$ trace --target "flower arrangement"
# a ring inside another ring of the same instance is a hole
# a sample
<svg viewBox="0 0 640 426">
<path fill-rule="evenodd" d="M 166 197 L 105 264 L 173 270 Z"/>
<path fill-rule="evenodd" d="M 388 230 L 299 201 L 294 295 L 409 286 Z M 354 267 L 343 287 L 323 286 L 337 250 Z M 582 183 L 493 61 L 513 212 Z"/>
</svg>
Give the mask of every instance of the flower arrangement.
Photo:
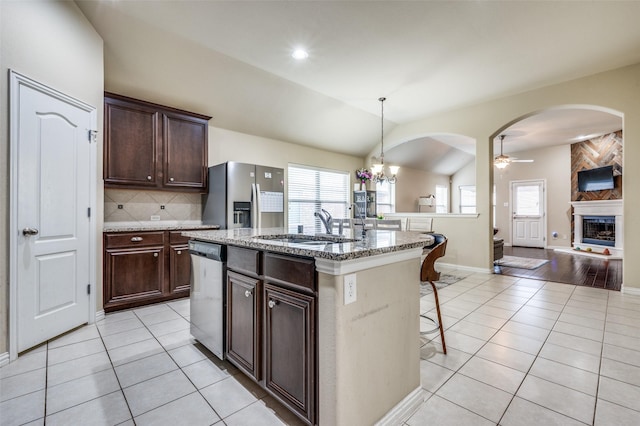
<svg viewBox="0 0 640 426">
<path fill-rule="evenodd" d="M 356 178 L 363 184 L 364 184 L 372 178 L 372 173 L 367 169 L 362 168 L 357 170 L 356 171 Z"/>
</svg>

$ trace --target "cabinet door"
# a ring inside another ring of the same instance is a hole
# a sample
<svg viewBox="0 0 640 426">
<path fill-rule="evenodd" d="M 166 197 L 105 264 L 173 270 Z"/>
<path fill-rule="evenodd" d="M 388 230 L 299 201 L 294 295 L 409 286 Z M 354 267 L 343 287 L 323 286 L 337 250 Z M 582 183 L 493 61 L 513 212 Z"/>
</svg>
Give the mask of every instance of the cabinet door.
<svg viewBox="0 0 640 426">
<path fill-rule="evenodd" d="M 259 302 L 261 298 L 261 281 L 230 271 L 227 276 L 227 358 L 238 367 L 254 378 L 259 382 L 261 373 L 260 364 L 261 360 L 260 353 L 260 329 L 259 325 L 260 319 Z"/>
<path fill-rule="evenodd" d="M 163 186 L 170 187 L 191 188 L 204 191 L 207 185 L 207 166 L 208 124 L 206 120 L 173 113 L 163 113 L 164 154 L 164 169 Z"/>
<path fill-rule="evenodd" d="M 265 283 L 264 288 L 265 317 L 264 336 L 265 368 L 265 386 L 284 403 L 312 424 L 315 424 L 316 408 L 316 365 L 315 302 L 313 297 Z"/>
<path fill-rule="evenodd" d="M 190 256 L 188 250 L 188 246 L 184 245 L 171 245 L 169 253 L 170 261 L 170 267 L 169 265 L 170 275 L 169 292 L 173 295 L 180 294 L 186 296 L 189 292 L 190 288 L 191 268 Z"/>
<path fill-rule="evenodd" d="M 124 100 L 105 97 L 104 126 L 105 131 L 104 148 L 104 178 L 106 187 L 132 186 L 141 187 L 158 187 L 160 183 L 156 166 L 159 162 L 157 144 L 159 128 L 158 114 L 155 109 Z"/>
<path fill-rule="evenodd" d="M 109 249 L 105 250 L 104 299 L 105 312 L 120 308 L 139 305 L 150 299 L 163 296 L 164 268 L 164 247 L 147 247 L 136 249 Z"/>
</svg>

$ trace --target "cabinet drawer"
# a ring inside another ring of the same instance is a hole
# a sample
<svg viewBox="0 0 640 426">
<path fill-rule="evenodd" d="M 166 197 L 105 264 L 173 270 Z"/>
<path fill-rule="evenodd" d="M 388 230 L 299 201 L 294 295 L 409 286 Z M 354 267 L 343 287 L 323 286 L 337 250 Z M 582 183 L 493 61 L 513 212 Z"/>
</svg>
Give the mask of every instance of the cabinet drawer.
<svg viewBox="0 0 640 426">
<path fill-rule="evenodd" d="M 182 231 L 170 231 L 170 244 L 173 245 L 181 244 L 182 245 L 187 245 L 190 238 L 191 237 L 183 236 L 182 234 L 183 232 L 187 232 L 189 230 L 186 230 Z"/>
<path fill-rule="evenodd" d="M 270 253 L 265 253 L 264 258 L 264 275 L 266 280 L 275 282 L 291 284 L 295 286 L 314 291 L 316 290 L 315 267 L 314 259 L 297 258 Z"/>
<path fill-rule="evenodd" d="M 164 244 L 164 231 L 152 232 L 146 232 L 133 232 L 105 234 L 105 248 L 128 247 L 162 245 Z"/>
<path fill-rule="evenodd" d="M 241 271 L 253 275 L 261 275 L 262 271 L 261 264 L 261 252 L 256 250 L 249 249 L 233 246 L 228 246 L 227 251 L 227 266 L 229 269 Z"/>
</svg>

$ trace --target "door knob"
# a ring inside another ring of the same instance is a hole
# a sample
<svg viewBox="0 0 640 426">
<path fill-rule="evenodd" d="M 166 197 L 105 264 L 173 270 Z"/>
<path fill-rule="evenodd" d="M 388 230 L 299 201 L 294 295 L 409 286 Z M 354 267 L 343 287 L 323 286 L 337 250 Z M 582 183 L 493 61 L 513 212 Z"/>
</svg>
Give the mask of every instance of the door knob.
<svg viewBox="0 0 640 426">
<path fill-rule="evenodd" d="M 271 310 L 273 308 L 277 305 L 277 301 L 273 300 L 269 300 L 268 305 L 268 306 Z"/>
<path fill-rule="evenodd" d="M 26 227 L 27 228 L 24 228 L 22 232 L 24 236 L 29 236 L 36 235 L 40 232 L 39 231 L 38 229 Z"/>
<path fill-rule="evenodd" d="M 245 294 L 245 297 L 249 297 L 253 294 L 248 290 L 246 290 L 244 294 Z"/>
<path fill-rule="evenodd" d="M 152 176 L 150 175 L 148 175 L 147 178 L 148 181 L 151 181 L 152 180 Z"/>
</svg>

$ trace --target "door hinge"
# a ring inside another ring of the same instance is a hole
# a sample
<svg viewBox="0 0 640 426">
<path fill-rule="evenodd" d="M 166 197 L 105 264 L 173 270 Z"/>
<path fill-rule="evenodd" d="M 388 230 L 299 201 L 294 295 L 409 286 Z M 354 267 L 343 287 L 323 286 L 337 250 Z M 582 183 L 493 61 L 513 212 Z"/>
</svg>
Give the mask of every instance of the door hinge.
<svg viewBox="0 0 640 426">
<path fill-rule="evenodd" d="M 87 286 L 87 294 L 90 295 L 91 293 L 91 286 L 89 283 Z"/>
<path fill-rule="evenodd" d="M 91 217 L 91 209 L 90 206 L 87 210 L 88 217 Z"/>
<path fill-rule="evenodd" d="M 91 144 L 91 142 L 96 142 L 97 134 L 98 133 L 97 130 L 88 130 L 88 140 Z"/>
</svg>

